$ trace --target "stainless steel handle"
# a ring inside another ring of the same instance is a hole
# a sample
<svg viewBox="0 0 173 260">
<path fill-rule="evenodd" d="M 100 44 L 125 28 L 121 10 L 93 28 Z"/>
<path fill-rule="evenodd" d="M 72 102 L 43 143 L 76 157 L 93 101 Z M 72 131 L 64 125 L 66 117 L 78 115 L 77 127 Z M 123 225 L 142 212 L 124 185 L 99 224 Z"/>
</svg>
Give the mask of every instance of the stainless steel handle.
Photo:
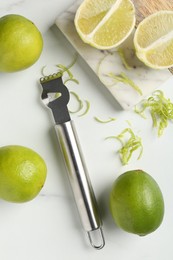
<svg viewBox="0 0 173 260">
<path fill-rule="evenodd" d="M 102 222 L 100 217 L 98 208 L 94 193 L 89 177 L 87 170 L 81 150 L 79 142 L 73 121 L 68 121 L 68 122 L 61 124 L 55 126 L 55 130 L 58 137 L 59 141 L 66 164 L 69 180 L 71 185 L 75 200 L 81 220 L 83 227 L 88 234 L 90 242 L 93 247 L 97 249 L 101 249 L 105 243 L 103 234 L 102 229 Z M 100 241 L 98 245 L 93 241 L 94 237 L 91 232 L 93 231 L 100 232 Z"/>
</svg>

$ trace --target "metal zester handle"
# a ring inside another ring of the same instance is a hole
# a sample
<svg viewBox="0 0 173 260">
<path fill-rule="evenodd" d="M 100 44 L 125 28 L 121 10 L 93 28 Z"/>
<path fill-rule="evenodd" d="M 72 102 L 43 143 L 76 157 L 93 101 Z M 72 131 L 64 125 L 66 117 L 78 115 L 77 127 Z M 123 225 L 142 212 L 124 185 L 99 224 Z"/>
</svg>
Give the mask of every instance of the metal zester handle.
<svg viewBox="0 0 173 260">
<path fill-rule="evenodd" d="M 89 177 L 85 163 L 83 158 L 76 131 L 72 120 L 69 121 L 62 124 L 55 125 L 55 129 L 64 157 L 66 163 L 69 180 L 71 185 L 75 200 L 81 220 L 84 229 L 88 234 L 91 245 L 95 248 L 98 249 L 102 249 L 105 243 L 103 234 L 102 229 L 102 222 L 99 213 L 95 197 Z M 100 241 L 99 245 L 93 241 L 94 237 L 92 232 L 99 232 L 100 237 Z"/>
</svg>

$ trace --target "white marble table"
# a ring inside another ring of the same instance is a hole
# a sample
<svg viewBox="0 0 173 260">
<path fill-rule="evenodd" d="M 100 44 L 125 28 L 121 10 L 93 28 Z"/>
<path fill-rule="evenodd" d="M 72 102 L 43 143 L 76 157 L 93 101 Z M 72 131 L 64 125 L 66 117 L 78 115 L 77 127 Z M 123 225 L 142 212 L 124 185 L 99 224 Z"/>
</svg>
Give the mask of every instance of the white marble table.
<svg viewBox="0 0 173 260">
<path fill-rule="evenodd" d="M 82 58 L 78 57 L 77 61 L 72 70 L 73 74 L 79 81 L 79 86 L 69 82 L 69 89 L 78 93 L 82 99 L 90 100 L 91 107 L 87 115 L 80 117 L 76 114 L 72 115 L 74 119 L 87 165 L 103 219 L 103 230 L 105 235 L 106 245 L 101 251 L 95 250 L 90 246 L 86 235 L 81 226 L 67 178 L 66 172 L 54 131 L 53 122 L 48 111 L 40 103 L 40 88 L 38 81 L 41 75 L 41 68 L 47 64 L 45 71 L 50 72 L 55 70 L 55 64 L 62 64 L 67 65 L 72 61 L 75 51 L 71 45 L 54 24 L 56 18 L 72 4 L 72 0 L 61 1 L 55 0 L 7 0 L 0 2 L 0 16 L 11 13 L 21 14 L 29 18 L 39 27 L 44 39 L 44 50 L 38 62 L 28 69 L 24 71 L 10 74 L 0 73 L 0 113 L 1 125 L 0 129 L 1 145 L 15 144 L 27 146 L 39 152 L 45 160 L 48 168 L 48 175 L 45 185 L 37 198 L 30 202 L 22 204 L 12 204 L 0 200 L 0 260 L 68 260 L 72 259 L 79 260 L 106 260 L 128 260 L 173 260 L 172 244 L 173 236 L 173 209 L 172 196 L 173 178 L 172 165 L 173 143 L 172 139 L 173 125 L 169 125 L 162 137 L 158 138 L 156 132 L 152 127 L 151 119 L 144 120 L 132 111 L 124 111 L 108 91 L 103 86 L 96 76 Z M 163 193 L 165 201 L 165 216 L 161 227 L 155 232 L 145 237 L 139 237 L 122 231 L 115 226 L 109 213 L 108 198 L 111 185 L 118 175 L 126 170 L 140 168 L 148 172 L 157 180 Z M 122 166 L 117 153 L 120 144 L 113 140 L 105 141 L 105 137 L 117 134 L 128 126 L 127 119 L 131 122 L 133 130 L 143 138 L 144 152 L 142 158 L 137 161 L 135 154 L 128 166 Z M 170 79 L 163 87 L 165 95 L 173 99 L 173 79 Z M 94 115 L 106 119 L 111 116 L 118 119 L 110 124 L 100 124 L 93 119 Z"/>
</svg>

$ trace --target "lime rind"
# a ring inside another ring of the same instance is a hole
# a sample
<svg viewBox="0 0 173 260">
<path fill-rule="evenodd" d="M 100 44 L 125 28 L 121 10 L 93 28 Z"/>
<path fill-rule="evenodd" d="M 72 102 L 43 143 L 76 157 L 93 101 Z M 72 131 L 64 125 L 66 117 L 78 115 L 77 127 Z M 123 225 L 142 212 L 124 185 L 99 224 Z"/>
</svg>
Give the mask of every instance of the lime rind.
<svg viewBox="0 0 173 260">
<path fill-rule="evenodd" d="M 111 214 L 117 226 L 127 232 L 143 236 L 147 235 L 155 231 L 161 224 L 163 220 L 164 216 L 164 202 L 163 195 L 159 186 L 152 176 L 145 172 L 141 170 L 132 170 L 124 173 L 119 176 L 115 181 L 112 187 L 110 194 L 110 208 Z"/>
<path fill-rule="evenodd" d="M 0 72 L 14 72 L 26 69 L 33 65 L 39 58 L 42 52 L 43 48 L 43 38 L 40 31 L 35 25 L 35 24 L 23 16 L 15 14 L 10 14 L 4 16 L 0 18 Z"/>
</svg>

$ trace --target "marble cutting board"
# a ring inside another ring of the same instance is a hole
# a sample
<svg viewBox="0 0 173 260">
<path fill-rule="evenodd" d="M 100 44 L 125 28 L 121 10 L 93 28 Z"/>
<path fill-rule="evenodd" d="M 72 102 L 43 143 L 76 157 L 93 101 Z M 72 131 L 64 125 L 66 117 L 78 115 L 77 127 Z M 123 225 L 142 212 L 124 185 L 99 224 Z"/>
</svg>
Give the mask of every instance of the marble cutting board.
<svg viewBox="0 0 173 260">
<path fill-rule="evenodd" d="M 169 70 L 155 70 L 147 67 L 141 62 L 137 58 L 133 46 L 133 34 L 121 45 L 119 51 L 118 49 L 106 51 L 98 50 L 83 42 L 80 38 L 76 31 L 74 24 L 74 19 L 75 13 L 82 0 L 78 0 L 70 7 L 64 12 L 56 19 L 56 24 L 76 50 L 83 58 L 96 74 L 100 80 L 121 106 L 125 110 L 131 109 L 138 103 L 143 99 L 150 94 L 156 89 L 160 88 L 172 75 Z M 116 75 L 123 73 L 136 85 L 141 89 L 141 94 L 129 85 L 121 82 L 117 82 L 116 80 L 109 76 L 111 72 Z M 121 54 L 122 52 L 126 62 L 129 66 L 129 69 L 125 64 Z"/>
</svg>

